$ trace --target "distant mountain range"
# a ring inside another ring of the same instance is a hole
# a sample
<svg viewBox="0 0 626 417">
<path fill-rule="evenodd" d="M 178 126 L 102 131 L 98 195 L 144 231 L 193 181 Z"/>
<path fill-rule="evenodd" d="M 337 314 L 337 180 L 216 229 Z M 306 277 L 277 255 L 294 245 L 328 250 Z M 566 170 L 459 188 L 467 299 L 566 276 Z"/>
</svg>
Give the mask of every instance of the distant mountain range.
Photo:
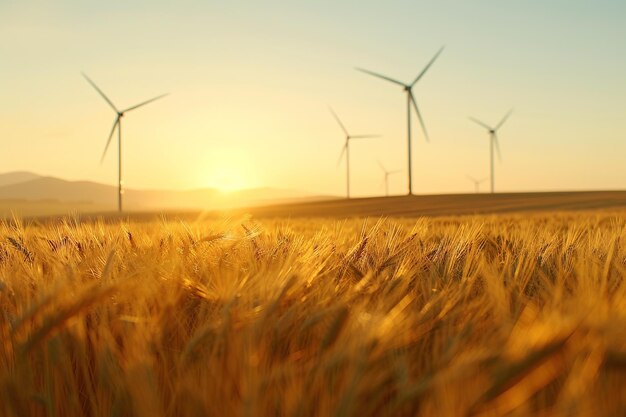
<svg viewBox="0 0 626 417">
<path fill-rule="evenodd" d="M 0 175 L 0 202 L 5 211 L 25 204 L 44 203 L 78 207 L 83 210 L 86 206 L 89 211 L 104 211 L 116 209 L 117 200 L 117 187 L 89 181 L 70 181 L 28 172 L 11 172 Z M 150 190 L 126 189 L 124 196 L 124 207 L 129 210 L 153 210 L 172 209 L 217 210 L 229 208 L 330 199 L 335 197 L 309 194 L 294 190 L 267 188 L 246 189 L 225 193 L 215 189 L 205 188 L 188 190 Z"/>
<path fill-rule="evenodd" d="M 42 177 L 40 175 L 29 172 L 20 171 L 18 172 L 11 172 L 3 174 L 0 174 L 0 187 L 21 183 L 37 179 Z"/>
</svg>

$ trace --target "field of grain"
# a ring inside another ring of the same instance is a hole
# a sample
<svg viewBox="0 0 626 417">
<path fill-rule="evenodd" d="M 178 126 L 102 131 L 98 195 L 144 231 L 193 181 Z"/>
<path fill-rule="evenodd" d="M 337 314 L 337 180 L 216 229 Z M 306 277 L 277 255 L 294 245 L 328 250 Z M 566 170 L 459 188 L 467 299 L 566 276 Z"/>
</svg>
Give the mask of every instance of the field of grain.
<svg viewBox="0 0 626 417">
<path fill-rule="evenodd" d="M 626 416 L 626 215 L 623 211 L 582 213 L 510 214 L 457 217 L 382 219 L 274 219 L 236 218 L 189 221 L 61 221 L 42 224 L 10 221 L 0 224 L 0 416 L 408 416 Z"/>
</svg>

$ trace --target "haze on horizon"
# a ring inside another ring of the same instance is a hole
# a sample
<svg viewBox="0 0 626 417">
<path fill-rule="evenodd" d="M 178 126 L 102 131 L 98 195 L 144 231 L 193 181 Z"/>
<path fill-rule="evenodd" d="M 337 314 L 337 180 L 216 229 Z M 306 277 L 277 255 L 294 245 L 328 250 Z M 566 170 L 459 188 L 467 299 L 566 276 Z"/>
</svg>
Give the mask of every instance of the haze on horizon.
<svg viewBox="0 0 626 417">
<path fill-rule="evenodd" d="M 474 186 L 465 176 L 488 176 L 488 139 L 486 133 L 468 120 L 468 115 L 495 124 L 511 106 L 516 111 L 499 134 L 503 162 L 496 164 L 496 191 L 625 189 L 626 185 L 626 26 L 626 3 L 617 0 L 496 2 L 354 1 L 275 1 L 257 2 L 149 1 L 88 3 L 72 0 L 50 1 L 0 1 L 0 91 L 0 123 L 3 127 L 0 172 L 23 170 L 70 179 L 83 179 L 113 184 L 117 181 L 115 142 L 102 166 L 98 162 L 115 115 L 79 74 L 83 70 L 122 108 L 167 91 L 172 94 L 124 119 L 124 159 L 125 185 L 130 188 L 181 188 L 214 187 L 231 189 L 267 186 L 341 195 L 345 189 L 345 169 L 336 165 L 344 136 L 327 109 L 331 104 L 351 132 L 381 133 L 383 138 L 352 144 L 352 190 L 356 196 L 384 194 L 378 159 L 389 169 L 404 170 L 390 181 L 390 193 L 406 192 L 406 121 L 404 96 L 399 88 L 355 71 L 356 65 L 405 81 L 412 80 L 442 44 L 447 49 L 414 90 L 432 140 L 427 145 L 414 119 L 414 193 L 472 192 Z"/>
</svg>

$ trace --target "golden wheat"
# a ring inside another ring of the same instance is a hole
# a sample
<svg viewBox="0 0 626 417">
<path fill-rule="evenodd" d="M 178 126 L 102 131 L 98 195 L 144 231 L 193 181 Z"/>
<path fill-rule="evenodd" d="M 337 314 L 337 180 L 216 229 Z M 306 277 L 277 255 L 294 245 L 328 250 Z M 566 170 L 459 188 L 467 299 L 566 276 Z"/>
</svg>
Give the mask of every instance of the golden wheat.
<svg viewBox="0 0 626 417">
<path fill-rule="evenodd" d="M 624 416 L 626 410 L 626 216 L 622 212 L 576 214 L 368 220 L 203 220 L 191 224 L 173 221 L 81 224 L 72 220 L 44 225 L 7 222 L 0 227 L 0 415 L 5 416 L 435 416 L 531 415 L 548 416 Z"/>
</svg>

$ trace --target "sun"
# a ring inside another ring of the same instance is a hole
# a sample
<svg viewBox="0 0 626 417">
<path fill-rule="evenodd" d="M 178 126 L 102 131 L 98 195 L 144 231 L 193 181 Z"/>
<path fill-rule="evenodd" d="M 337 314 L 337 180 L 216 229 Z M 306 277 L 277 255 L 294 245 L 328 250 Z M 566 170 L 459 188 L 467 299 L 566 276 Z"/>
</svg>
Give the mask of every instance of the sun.
<svg viewBox="0 0 626 417">
<path fill-rule="evenodd" d="M 224 193 L 227 193 L 251 187 L 246 174 L 243 170 L 233 166 L 216 166 L 212 168 L 209 174 L 209 184 L 214 188 Z"/>
<path fill-rule="evenodd" d="M 209 187 L 225 193 L 229 193 L 244 189 L 253 188 L 258 180 L 258 173 L 255 169 L 255 161 L 253 156 L 236 147 L 222 147 L 213 149 L 204 161 L 204 169 L 196 174 L 201 176 L 203 184 Z"/>
</svg>

